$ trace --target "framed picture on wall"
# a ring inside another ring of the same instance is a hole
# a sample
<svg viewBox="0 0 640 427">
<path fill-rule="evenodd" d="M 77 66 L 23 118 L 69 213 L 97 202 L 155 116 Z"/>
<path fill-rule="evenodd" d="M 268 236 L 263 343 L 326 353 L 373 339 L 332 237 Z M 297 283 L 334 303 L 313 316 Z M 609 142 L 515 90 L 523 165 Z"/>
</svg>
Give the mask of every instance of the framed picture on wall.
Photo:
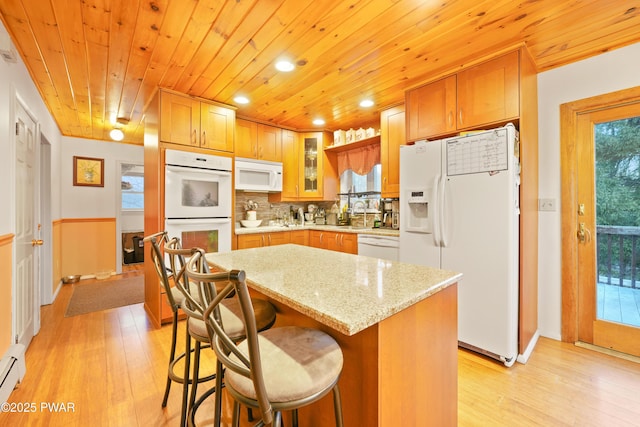
<svg viewBox="0 0 640 427">
<path fill-rule="evenodd" d="M 104 187 L 104 159 L 75 156 L 73 158 L 73 186 L 87 186 Z"/>
</svg>

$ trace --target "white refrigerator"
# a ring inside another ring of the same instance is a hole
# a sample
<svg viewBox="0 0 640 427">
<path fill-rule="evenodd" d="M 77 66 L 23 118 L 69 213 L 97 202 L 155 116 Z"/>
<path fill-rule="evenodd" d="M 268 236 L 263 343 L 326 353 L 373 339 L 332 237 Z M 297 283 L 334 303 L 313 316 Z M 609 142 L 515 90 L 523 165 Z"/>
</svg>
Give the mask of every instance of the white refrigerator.
<svg viewBox="0 0 640 427">
<path fill-rule="evenodd" d="M 519 146 L 518 133 L 513 124 L 503 127 L 469 135 L 407 145 L 400 148 L 400 261 L 424 265 L 464 273 L 458 287 L 458 335 L 459 345 L 502 361 L 508 367 L 516 361 L 518 350 L 519 229 Z"/>
</svg>

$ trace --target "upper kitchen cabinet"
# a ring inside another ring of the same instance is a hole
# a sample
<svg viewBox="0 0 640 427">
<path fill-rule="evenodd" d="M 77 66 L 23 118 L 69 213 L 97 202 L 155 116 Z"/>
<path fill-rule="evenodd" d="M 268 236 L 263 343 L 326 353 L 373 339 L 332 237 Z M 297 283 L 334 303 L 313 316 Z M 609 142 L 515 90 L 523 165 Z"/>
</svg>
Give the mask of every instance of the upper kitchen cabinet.
<svg viewBox="0 0 640 427">
<path fill-rule="evenodd" d="M 383 110 L 381 113 L 380 157 L 381 163 L 381 196 L 384 198 L 399 198 L 399 148 L 406 143 L 405 106 L 403 105 Z"/>
<path fill-rule="evenodd" d="M 299 168 L 299 143 L 300 139 L 298 133 L 290 130 L 282 130 L 282 143 L 283 153 L 282 157 L 283 165 L 283 176 L 282 191 L 279 196 L 284 200 L 296 200 L 299 194 L 300 183 L 299 176 L 300 175 Z"/>
<path fill-rule="evenodd" d="M 406 92 L 406 101 L 408 117 L 406 126 L 408 139 L 414 141 L 431 135 L 435 135 L 456 131 L 456 76 L 451 76 Z"/>
<path fill-rule="evenodd" d="M 457 112 L 457 128 L 462 129 L 490 123 L 501 122 L 517 118 L 519 114 L 519 52 L 514 52 L 462 71 L 458 74 L 457 85 Z"/>
<path fill-rule="evenodd" d="M 237 157 L 241 157 L 248 158 L 280 162 L 282 161 L 282 136 L 283 130 L 276 127 L 253 122 L 242 119 L 236 119 L 236 142 L 235 153 Z"/>
<path fill-rule="evenodd" d="M 312 132 L 301 134 L 299 157 L 299 193 L 298 197 L 301 199 L 324 200 L 334 200 L 337 194 L 338 190 L 337 162 L 335 156 L 330 157 L 324 152 L 324 147 L 332 144 L 332 136 L 327 132 Z"/>
<path fill-rule="evenodd" d="M 339 182 L 337 174 L 337 162 L 335 155 L 330 156 L 324 151 L 324 147 L 332 144 L 332 135 L 328 132 L 320 132 L 298 133 L 283 130 L 283 192 L 269 194 L 269 201 L 274 202 L 289 201 L 334 200 L 338 191 Z"/>
<path fill-rule="evenodd" d="M 464 130 L 472 129 L 487 125 L 499 125 L 518 118 L 520 114 L 520 86 L 521 80 L 520 51 L 515 51 L 469 68 L 458 73 L 406 92 L 407 120 L 407 141 L 413 141 L 441 136 Z"/>
<path fill-rule="evenodd" d="M 162 91 L 160 97 L 160 141 L 167 142 L 188 146 L 229 152 L 233 152 L 234 148 L 235 111 L 224 106 L 179 94 Z"/>
</svg>

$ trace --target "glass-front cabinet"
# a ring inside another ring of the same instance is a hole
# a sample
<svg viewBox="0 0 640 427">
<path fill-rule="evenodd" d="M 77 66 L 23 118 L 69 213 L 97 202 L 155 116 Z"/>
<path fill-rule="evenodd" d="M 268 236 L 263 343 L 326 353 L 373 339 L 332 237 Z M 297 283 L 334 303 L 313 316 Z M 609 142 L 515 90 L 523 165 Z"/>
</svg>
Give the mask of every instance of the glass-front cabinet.
<svg viewBox="0 0 640 427">
<path fill-rule="evenodd" d="M 335 200 L 338 189 L 337 164 L 336 154 L 327 155 L 323 148 L 332 143 L 332 135 L 328 132 L 311 132 L 301 134 L 300 148 L 304 151 L 300 153 L 299 160 L 299 187 L 300 189 L 298 199 L 307 200 L 311 199 L 316 200 Z"/>
<path fill-rule="evenodd" d="M 319 195 L 321 190 L 322 180 L 319 171 L 322 171 L 321 163 L 322 161 L 322 139 L 315 136 L 305 136 L 303 140 L 303 155 L 301 159 L 303 164 L 302 189 L 301 197 L 315 197 Z"/>
<path fill-rule="evenodd" d="M 283 191 L 279 193 L 269 193 L 269 201 L 273 203 L 288 201 L 335 200 L 339 185 L 337 173 L 337 159 L 335 153 L 326 153 L 323 148 L 333 143 L 332 133 L 325 131 L 296 133 L 292 132 L 283 132 Z"/>
</svg>

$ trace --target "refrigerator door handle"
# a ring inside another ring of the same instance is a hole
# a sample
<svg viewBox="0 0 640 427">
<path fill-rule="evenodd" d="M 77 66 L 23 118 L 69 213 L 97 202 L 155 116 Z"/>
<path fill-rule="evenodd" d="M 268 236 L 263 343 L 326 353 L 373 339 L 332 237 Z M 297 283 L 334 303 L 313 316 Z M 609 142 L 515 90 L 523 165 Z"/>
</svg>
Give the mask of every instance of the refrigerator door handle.
<svg viewBox="0 0 640 427">
<path fill-rule="evenodd" d="M 439 189 L 439 185 L 440 175 L 436 175 L 434 179 L 430 201 L 430 206 L 428 206 L 430 218 L 432 233 L 434 241 L 434 246 L 441 246 L 440 227 L 440 214 L 439 210 L 440 202 Z"/>
<path fill-rule="evenodd" d="M 447 207 L 447 203 L 449 203 L 449 197 L 447 189 L 447 180 L 446 175 L 441 175 L 439 186 L 439 198 L 440 196 L 439 206 L 440 214 L 439 212 L 440 220 L 440 247 L 447 247 L 449 242 L 448 235 L 449 229 L 449 225 L 447 221 L 447 217 L 452 213 L 448 211 Z"/>
</svg>

